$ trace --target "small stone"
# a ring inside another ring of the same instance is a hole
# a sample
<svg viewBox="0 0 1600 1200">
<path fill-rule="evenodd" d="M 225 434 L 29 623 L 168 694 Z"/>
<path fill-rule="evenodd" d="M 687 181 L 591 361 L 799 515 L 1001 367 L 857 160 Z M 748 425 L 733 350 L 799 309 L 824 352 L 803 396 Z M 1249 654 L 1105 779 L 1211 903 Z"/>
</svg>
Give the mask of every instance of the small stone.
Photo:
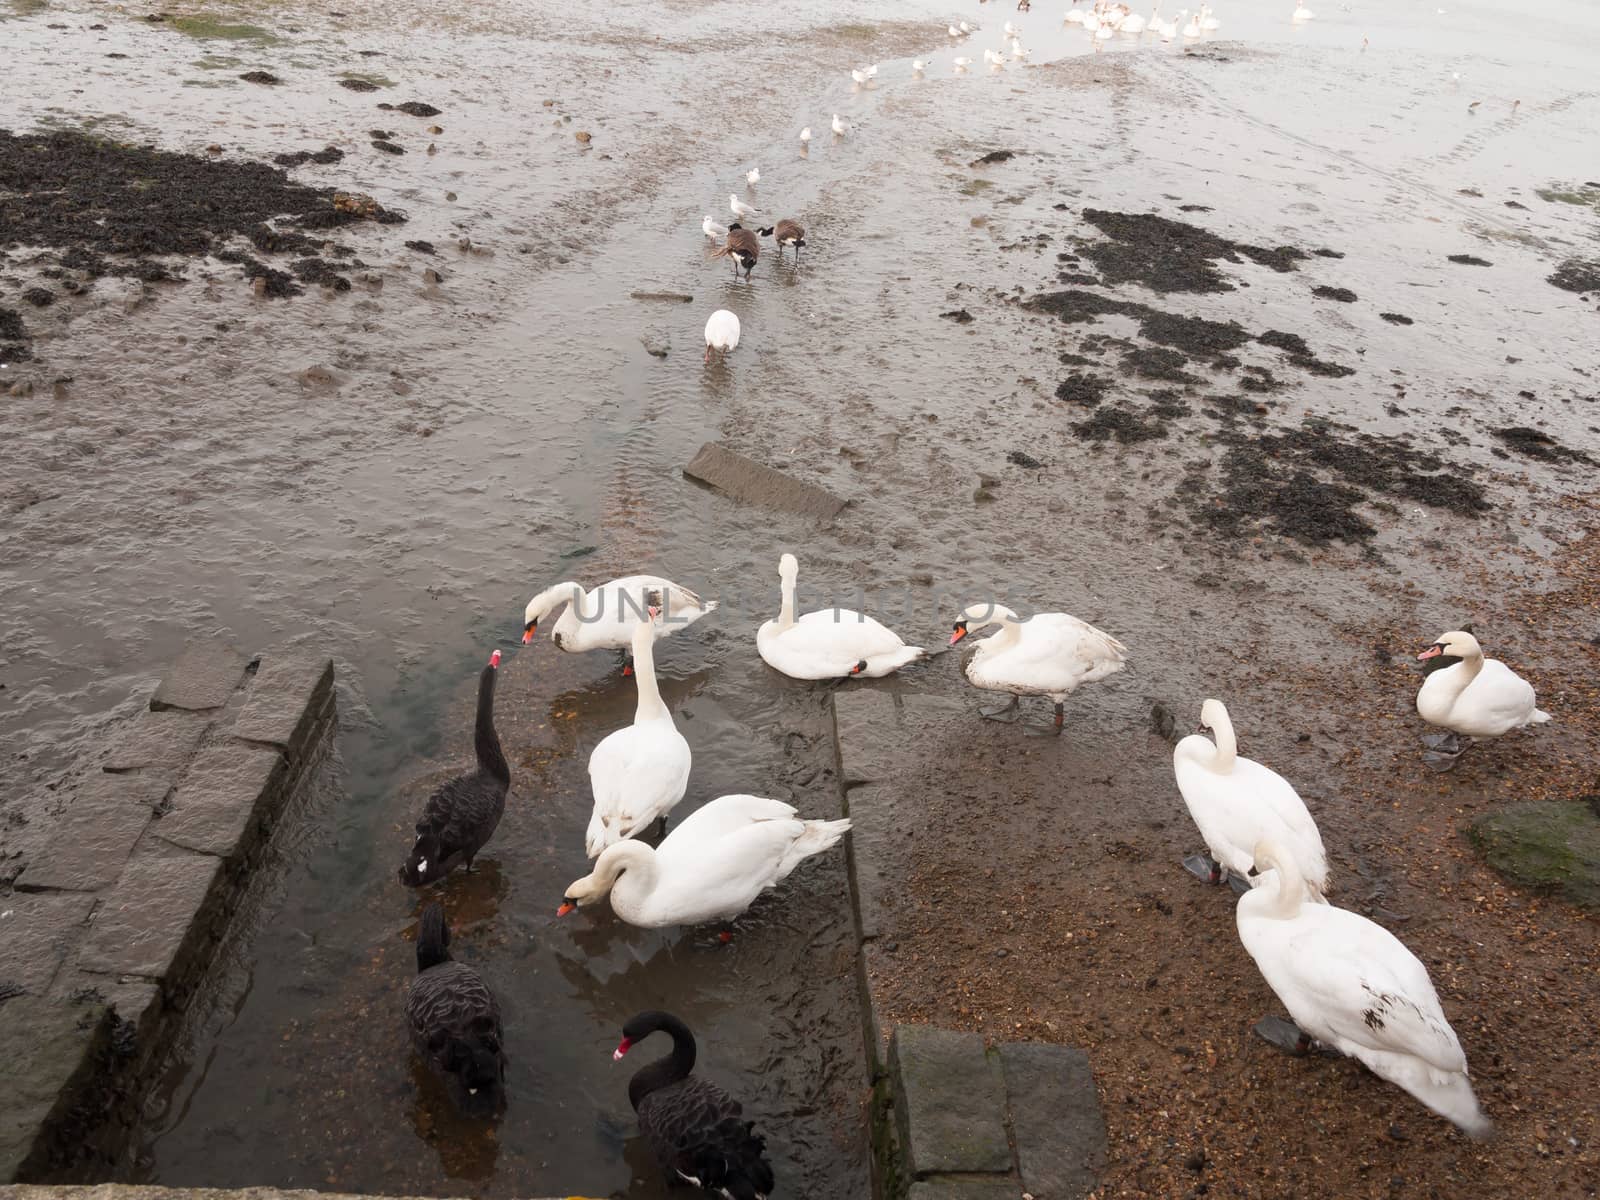
<svg viewBox="0 0 1600 1200">
<path fill-rule="evenodd" d="M 422 276 L 425 283 L 433 285 L 438 285 L 443 282 L 444 276 L 436 269 L 430 267 L 424 269 Z"/>
<path fill-rule="evenodd" d="M 432 124 L 427 127 L 426 131 L 432 135 L 441 135 L 444 131 L 443 127 L 436 124 Z"/>
<path fill-rule="evenodd" d="M 458 198 L 457 194 L 453 191 L 447 191 L 444 197 L 447 202 L 455 202 Z"/>
<path fill-rule="evenodd" d="M 223 153 L 223 148 L 220 144 L 212 143 L 207 146 L 207 152 L 214 155 L 219 155 Z"/>
<path fill-rule="evenodd" d="M 577 141 L 581 144 L 588 145 L 592 139 L 591 134 L 587 131 L 577 131 L 574 136 Z"/>
</svg>

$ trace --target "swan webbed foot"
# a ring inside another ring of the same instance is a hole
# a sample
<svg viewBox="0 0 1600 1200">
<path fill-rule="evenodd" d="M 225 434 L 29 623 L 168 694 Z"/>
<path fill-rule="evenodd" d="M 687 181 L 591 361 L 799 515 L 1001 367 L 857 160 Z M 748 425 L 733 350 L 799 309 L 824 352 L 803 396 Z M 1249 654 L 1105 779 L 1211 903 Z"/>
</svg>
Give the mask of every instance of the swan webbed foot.
<svg viewBox="0 0 1600 1200">
<path fill-rule="evenodd" d="M 1317 1043 L 1292 1021 L 1272 1014 L 1260 1020 L 1251 1030 L 1273 1047 L 1293 1056 L 1300 1057 L 1309 1053 Z"/>
<path fill-rule="evenodd" d="M 1023 725 L 1024 735 L 1032 737 L 1058 737 L 1062 731 L 1062 726 L 1058 724 L 1044 724 L 1028 723 Z"/>
<path fill-rule="evenodd" d="M 1424 753 L 1422 757 L 1423 762 L 1433 771 L 1437 773 L 1447 772 L 1456 766 L 1461 756 L 1461 751 L 1450 753 L 1434 750 L 1429 750 Z"/>
<path fill-rule="evenodd" d="M 1222 881 L 1222 866 L 1207 854 L 1195 853 L 1181 860 L 1184 869 L 1202 882 L 1215 885 Z"/>
<path fill-rule="evenodd" d="M 1228 886 L 1236 897 L 1241 897 L 1247 894 L 1252 890 L 1252 886 L 1248 879 L 1242 878 L 1238 875 L 1230 871 L 1227 875 Z"/>
<path fill-rule="evenodd" d="M 983 718 L 1004 723 L 1014 723 L 1020 718 L 1020 700 L 1014 694 L 1006 704 L 978 708 L 978 712 Z"/>
<path fill-rule="evenodd" d="M 1428 749 L 1451 755 L 1458 754 L 1465 748 L 1459 735 L 1450 730 L 1422 735 L 1420 740 Z"/>
</svg>

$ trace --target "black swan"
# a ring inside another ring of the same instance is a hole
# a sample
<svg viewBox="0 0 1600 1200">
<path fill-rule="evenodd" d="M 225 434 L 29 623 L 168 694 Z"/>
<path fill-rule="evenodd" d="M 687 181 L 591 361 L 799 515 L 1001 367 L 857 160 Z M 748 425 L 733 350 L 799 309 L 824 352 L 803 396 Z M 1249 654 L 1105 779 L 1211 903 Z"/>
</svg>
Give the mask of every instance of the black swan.
<svg viewBox="0 0 1600 1200">
<path fill-rule="evenodd" d="M 613 1055 L 619 1061 L 633 1045 L 656 1031 L 665 1031 L 674 1039 L 671 1054 L 640 1069 L 629 1082 L 629 1097 L 638 1121 L 670 1183 L 686 1182 L 729 1200 L 765 1200 L 776 1184 L 772 1168 L 764 1156 L 765 1139 L 754 1132 L 754 1123 L 740 1119 L 741 1105 L 717 1085 L 691 1075 L 696 1059 L 696 1041 L 687 1026 L 673 1014 L 653 1010 L 633 1016 L 623 1027 L 623 1038 Z"/>
<path fill-rule="evenodd" d="M 475 733 L 477 771 L 444 782 L 430 797 L 416 826 L 417 840 L 399 873 L 401 882 L 409 887 L 422 887 L 442 879 L 460 864 L 470 871 L 474 857 L 493 834 L 502 816 L 511 775 L 494 727 L 493 714 L 494 695 L 500 652 L 495 650 L 480 677 Z"/>
<path fill-rule="evenodd" d="M 496 1000 L 478 972 L 469 965 L 452 960 L 448 948 L 450 934 L 441 903 L 430 903 L 422 914 L 416 946 L 418 973 L 408 989 L 406 1013 L 415 1048 L 450 1087 L 457 1103 L 467 1113 L 483 1115 L 495 1113 L 503 1102 L 505 1062 L 502 1047 L 502 1023 Z"/>
</svg>

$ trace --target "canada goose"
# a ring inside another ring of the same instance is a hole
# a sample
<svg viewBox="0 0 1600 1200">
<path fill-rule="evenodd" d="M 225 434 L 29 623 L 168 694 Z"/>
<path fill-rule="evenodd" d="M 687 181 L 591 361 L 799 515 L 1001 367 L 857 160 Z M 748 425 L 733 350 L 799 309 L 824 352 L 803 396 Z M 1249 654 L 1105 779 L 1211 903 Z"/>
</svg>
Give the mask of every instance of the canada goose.
<svg viewBox="0 0 1600 1200">
<path fill-rule="evenodd" d="M 796 266 L 798 263 L 799 249 L 806 245 L 804 228 L 792 220 L 784 219 L 778 221 L 775 226 L 758 230 L 762 237 L 775 237 L 779 250 L 781 263 L 785 246 L 794 246 L 796 251 Z"/>
<path fill-rule="evenodd" d="M 747 229 L 735 222 L 729 229 L 725 244 L 713 251 L 713 257 L 730 257 L 734 259 L 734 271 L 736 278 L 741 265 L 747 281 L 759 257 L 760 246 L 759 239 L 753 231 Z"/>
</svg>

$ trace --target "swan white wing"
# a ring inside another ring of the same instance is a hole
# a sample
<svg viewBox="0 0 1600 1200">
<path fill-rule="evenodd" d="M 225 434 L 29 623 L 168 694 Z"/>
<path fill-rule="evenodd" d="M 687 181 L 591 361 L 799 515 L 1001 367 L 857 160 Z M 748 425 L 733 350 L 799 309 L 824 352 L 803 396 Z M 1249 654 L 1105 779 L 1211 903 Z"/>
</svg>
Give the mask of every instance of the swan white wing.
<svg viewBox="0 0 1600 1200">
<path fill-rule="evenodd" d="M 596 856 L 608 845 L 638 833 L 678 804 L 685 793 L 692 763 L 691 749 L 669 716 L 624 727 L 603 739 L 590 756 L 589 773 L 595 802 L 585 844 L 591 858 Z"/>
<path fill-rule="evenodd" d="M 1047 695 L 1066 695 L 1082 683 L 1099 680 L 1121 669 L 1125 660 L 1125 646 L 1110 635 L 1068 614 L 1044 613 L 1021 624 L 1019 640 L 1008 648 L 988 650 L 992 638 L 982 644 L 968 668 L 969 679 L 981 686 L 997 686 L 1004 689 L 1018 688 Z"/>
<path fill-rule="evenodd" d="M 680 852 L 664 858 L 658 849 L 658 877 L 647 905 L 652 919 L 677 924 L 692 924 L 720 918 L 730 918 L 745 910 L 763 890 L 774 885 L 781 877 L 780 871 L 789 849 L 804 832 L 805 825 L 793 816 L 750 820 L 713 838 L 696 838 L 693 847 L 680 841 Z M 668 838 L 678 837 L 684 831 L 682 826 Z"/>
<path fill-rule="evenodd" d="M 828 609 L 805 614 L 786 630 L 778 631 L 774 621 L 764 625 L 758 638 L 758 648 L 764 661 L 786 675 L 803 679 L 839 678 L 848 675 L 859 662 L 883 655 L 895 655 L 907 649 L 900 637 L 873 618 L 845 609 Z"/>
<path fill-rule="evenodd" d="M 1499 660 L 1488 659 L 1477 677 L 1465 690 L 1456 707 L 1469 709 L 1473 721 L 1491 728 L 1507 730 L 1526 724 L 1536 705 L 1535 688 Z"/>
<path fill-rule="evenodd" d="M 611 580 L 583 594 L 580 615 L 570 605 L 556 626 L 563 636 L 564 647 L 580 651 L 601 648 L 629 649 L 634 627 L 641 621 L 650 601 L 659 597 L 664 616 L 657 626 L 656 640 L 668 636 L 714 609 L 715 603 L 706 604 L 692 591 L 664 578 L 650 575 L 634 575 Z"/>
<path fill-rule="evenodd" d="M 1288 781 L 1271 769 L 1249 758 L 1236 757 L 1233 775 L 1245 804 L 1260 826 L 1260 832 L 1246 845 L 1252 858 L 1255 843 L 1266 838 L 1284 845 L 1294 854 L 1297 865 L 1306 879 L 1320 892 L 1325 890 L 1328 868 L 1325 848 L 1318 828 L 1303 800 Z"/>
<path fill-rule="evenodd" d="M 1391 933 L 1358 914 L 1327 905 L 1306 905 L 1275 943 L 1278 953 L 1269 953 L 1270 965 L 1246 942 L 1266 978 L 1303 1029 L 1351 1054 L 1360 1049 L 1417 1057 L 1441 1072 L 1466 1072 L 1466 1058 L 1423 964 Z"/>
<path fill-rule="evenodd" d="M 657 849 L 657 861 L 665 868 L 680 860 L 692 867 L 698 854 L 705 845 L 757 822 L 795 818 L 796 807 L 779 800 L 747 794 L 732 794 L 715 798 L 676 823 Z"/>
</svg>

